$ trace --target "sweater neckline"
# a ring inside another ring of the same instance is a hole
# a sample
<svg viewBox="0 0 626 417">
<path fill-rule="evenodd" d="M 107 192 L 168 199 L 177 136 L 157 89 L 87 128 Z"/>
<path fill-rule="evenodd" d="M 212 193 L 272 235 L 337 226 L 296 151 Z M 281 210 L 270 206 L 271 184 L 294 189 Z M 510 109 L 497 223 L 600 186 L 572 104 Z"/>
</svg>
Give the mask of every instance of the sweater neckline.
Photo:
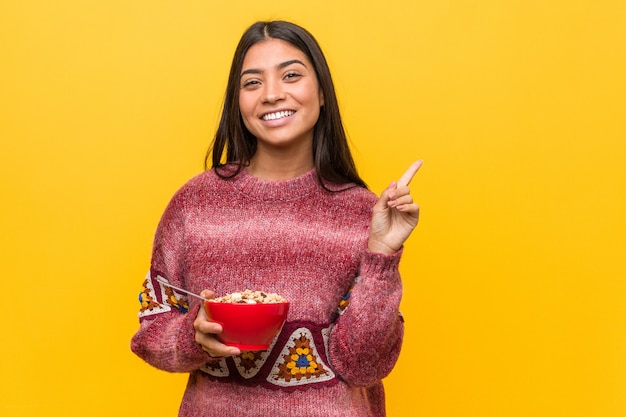
<svg viewBox="0 0 626 417">
<path fill-rule="evenodd" d="M 250 174 L 248 170 L 244 167 L 237 176 L 231 179 L 232 184 L 237 190 L 246 195 L 253 198 L 266 201 L 281 201 L 294 200 L 308 195 L 317 189 L 321 188 L 314 168 L 305 173 L 291 179 L 275 181 L 265 180 Z"/>
</svg>

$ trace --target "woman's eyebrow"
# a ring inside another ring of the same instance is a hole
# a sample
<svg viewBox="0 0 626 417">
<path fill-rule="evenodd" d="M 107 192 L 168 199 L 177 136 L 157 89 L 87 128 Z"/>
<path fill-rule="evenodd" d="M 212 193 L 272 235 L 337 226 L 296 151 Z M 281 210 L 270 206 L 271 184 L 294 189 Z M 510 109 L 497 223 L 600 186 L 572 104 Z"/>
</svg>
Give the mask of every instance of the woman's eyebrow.
<svg viewBox="0 0 626 417">
<path fill-rule="evenodd" d="M 306 65 L 301 61 L 297 59 L 292 59 L 279 64 L 275 67 L 278 69 L 282 69 L 293 64 L 299 64 L 305 67 L 306 69 Z M 252 68 L 254 69 L 249 69 L 245 70 L 241 73 L 241 77 L 247 74 L 259 74 L 263 72 L 261 69 L 256 69 Z"/>
<path fill-rule="evenodd" d="M 278 69 L 281 69 L 293 64 L 297 64 L 296 63 L 300 64 L 306 68 L 306 65 L 301 61 L 297 59 L 293 59 L 282 63 L 278 65 L 277 66 Z"/>
</svg>

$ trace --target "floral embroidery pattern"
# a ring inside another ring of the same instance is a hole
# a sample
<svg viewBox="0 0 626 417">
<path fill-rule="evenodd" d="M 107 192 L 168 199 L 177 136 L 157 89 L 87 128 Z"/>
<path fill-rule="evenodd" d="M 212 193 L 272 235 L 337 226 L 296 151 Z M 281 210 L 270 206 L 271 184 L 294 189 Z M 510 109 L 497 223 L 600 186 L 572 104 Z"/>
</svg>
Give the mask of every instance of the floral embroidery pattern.
<svg viewBox="0 0 626 417">
<path fill-rule="evenodd" d="M 216 371 L 221 369 L 221 365 L 220 365 L 219 361 L 210 361 L 205 364 L 204 368 L 208 370 Z"/>
<path fill-rule="evenodd" d="M 176 295 L 172 289 L 168 287 L 165 287 L 165 293 L 167 297 L 167 303 L 180 311 L 184 313 L 188 312 L 189 308 L 187 301 L 183 298 L 177 298 Z"/>
<path fill-rule="evenodd" d="M 206 362 L 204 366 L 199 369 L 206 373 L 215 377 L 229 377 L 229 371 L 225 359 L 210 361 Z"/>
<path fill-rule="evenodd" d="M 160 308 L 161 306 L 150 294 L 151 291 L 148 287 L 148 281 L 146 278 L 143 283 L 143 289 L 139 295 L 139 301 L 141 305 L 140 310 L 140 314 L 148 310 L 152 310 L 156 308 Z"/>
<path fill-rule="evenodd" d="M 349 303 L 352 289 L 350 289 L 342 298 L 340 301 L 339 306 L 339 310 L 342 311 L 346 309 Z"/>
<path fill-rule="evenodd" d="M 282 379 L 289 383 L 293 379 L 299 381 L 303 378 L 309 379 L 313 377 L 317 378 L 328 373 L 328 372 L 318 360 L 308 338 L 302 333 L 299 338 L 293 338 L 294 346 L 289 348 L 289 354 L 283 356 L 284 361 L 278 367 L 278 371 L 276 375 L 276 379 Z"/>
<path fill-rule="evenodd" d="M 244 351 L 239 355 L 232 358 L 234 364 L 239 376 L 247 380 L 251 380 L 257 377 L 257 376 L 262 370 L 266 362 L 278 339 L 278 334 L 271 343 L 268 349 L 260 351 Z"/>
<path fill-rule="evenodd" d="M 258 367 L 256 363 L 262 359 L 262 355 L 267 351 L 244 351 L 239 356 L 240 362 L 238 365 L 244 369 L 244 372 L 247 372 Z"/>
<path fill-rule="evenodd" d="M 358 276 L 352 283 L 348 289 L 346 293 L 339 302 L 338 311 L 339 314 L 342 314 L 347 307 L 348 307 L 352 293 L 353 290 L 356 284 L 359 280 Z"/>
<path fill-rule="evenodd" d="M 143 288 L 139 295 L 140 308 L 139 315 L 140 320 L 145 317 L 171 311 L 172 307 L 183 313 L 187 313 L 189 309 L 188 303 L 185 297 L 177 293 L 168 287 L 157 284 L 156 287 L 149 271 L 143 282 Z M 158 301 L 160 298 L 161 302 Z"/>
<path fill-rule="evenodd" d="M 260 351 L 242 351 L 241 355 L 210 361 L 198 369 L 207 374 L 210 378 L 275 389 L 284 389 L 290 392 L 301 389 L 330 386 L 337 383 L 338 379 L 332 369 L 327 363 L 327 350 L 329 334 L 331 329 L 328 324 L 320 325 L 307 322 L 305 328 L 302 322 L 288 322 L 277 337 L 273 341 L 268 350 Z M 277 346 L 278 351 L 274 350 Z"/>
</svg>

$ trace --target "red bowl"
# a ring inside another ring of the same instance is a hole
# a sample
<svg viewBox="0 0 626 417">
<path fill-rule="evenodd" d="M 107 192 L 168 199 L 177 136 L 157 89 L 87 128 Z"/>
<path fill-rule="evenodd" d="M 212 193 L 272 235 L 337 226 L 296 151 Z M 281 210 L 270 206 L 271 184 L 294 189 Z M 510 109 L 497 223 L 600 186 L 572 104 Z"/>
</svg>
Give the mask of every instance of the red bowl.
<svg viewBox="0 0 626 417">
<path fill-rule="evenodd" d="M 224 344 L 237 347 L 242 350 L 266 350 L 284 324 L 289 308 L 289 302 L 261 304 L 230 303 L 210 302 L 204 301 L 204 307 L 209 320 L 219 323 L 223 327 L 223 332 L 217 336 Z"/>
</svg>

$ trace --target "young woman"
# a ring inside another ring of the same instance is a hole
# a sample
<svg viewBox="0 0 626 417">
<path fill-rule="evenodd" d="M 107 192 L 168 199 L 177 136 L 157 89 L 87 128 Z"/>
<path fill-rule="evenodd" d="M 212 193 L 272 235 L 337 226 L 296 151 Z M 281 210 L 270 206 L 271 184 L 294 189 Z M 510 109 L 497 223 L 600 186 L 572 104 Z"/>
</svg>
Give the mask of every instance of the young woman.
<svg viewBox="0 0 626 417">
<path fill-rule="evenodd" d="M 385 416 L 383 379 L 394 368 L 403 340 L 403 321 L 398 309 L 402 293 L 398 266 L 404 243 L 417 224 L 419 211 L 407 187 L 422 161 L 413 164 L 377 198 L 358 175 L 347 144 L 329 69 L 318 43 L 305 29 L 285 21 L 257 22 L 244 33 L 234 55 L 221 120 L 206 162 L 212 157 L 212 167 L 185 184 L 172 198 L 156 230 L 151 267 L 141 294 L 140 328 L 132 340 L 132 350 L 147 362 L 166 371 L 191 373 L 180 409 L 179 416 Z M 250 289 L 280 294 L 291 302 L 286 323 L 267 351 L 243 352 L 218 340 L 222 326 L 208 320 L 198 300 L 188 298 L 157 281 L 157 276 L 175 286 L 210 297 Z"/>
</svg>

